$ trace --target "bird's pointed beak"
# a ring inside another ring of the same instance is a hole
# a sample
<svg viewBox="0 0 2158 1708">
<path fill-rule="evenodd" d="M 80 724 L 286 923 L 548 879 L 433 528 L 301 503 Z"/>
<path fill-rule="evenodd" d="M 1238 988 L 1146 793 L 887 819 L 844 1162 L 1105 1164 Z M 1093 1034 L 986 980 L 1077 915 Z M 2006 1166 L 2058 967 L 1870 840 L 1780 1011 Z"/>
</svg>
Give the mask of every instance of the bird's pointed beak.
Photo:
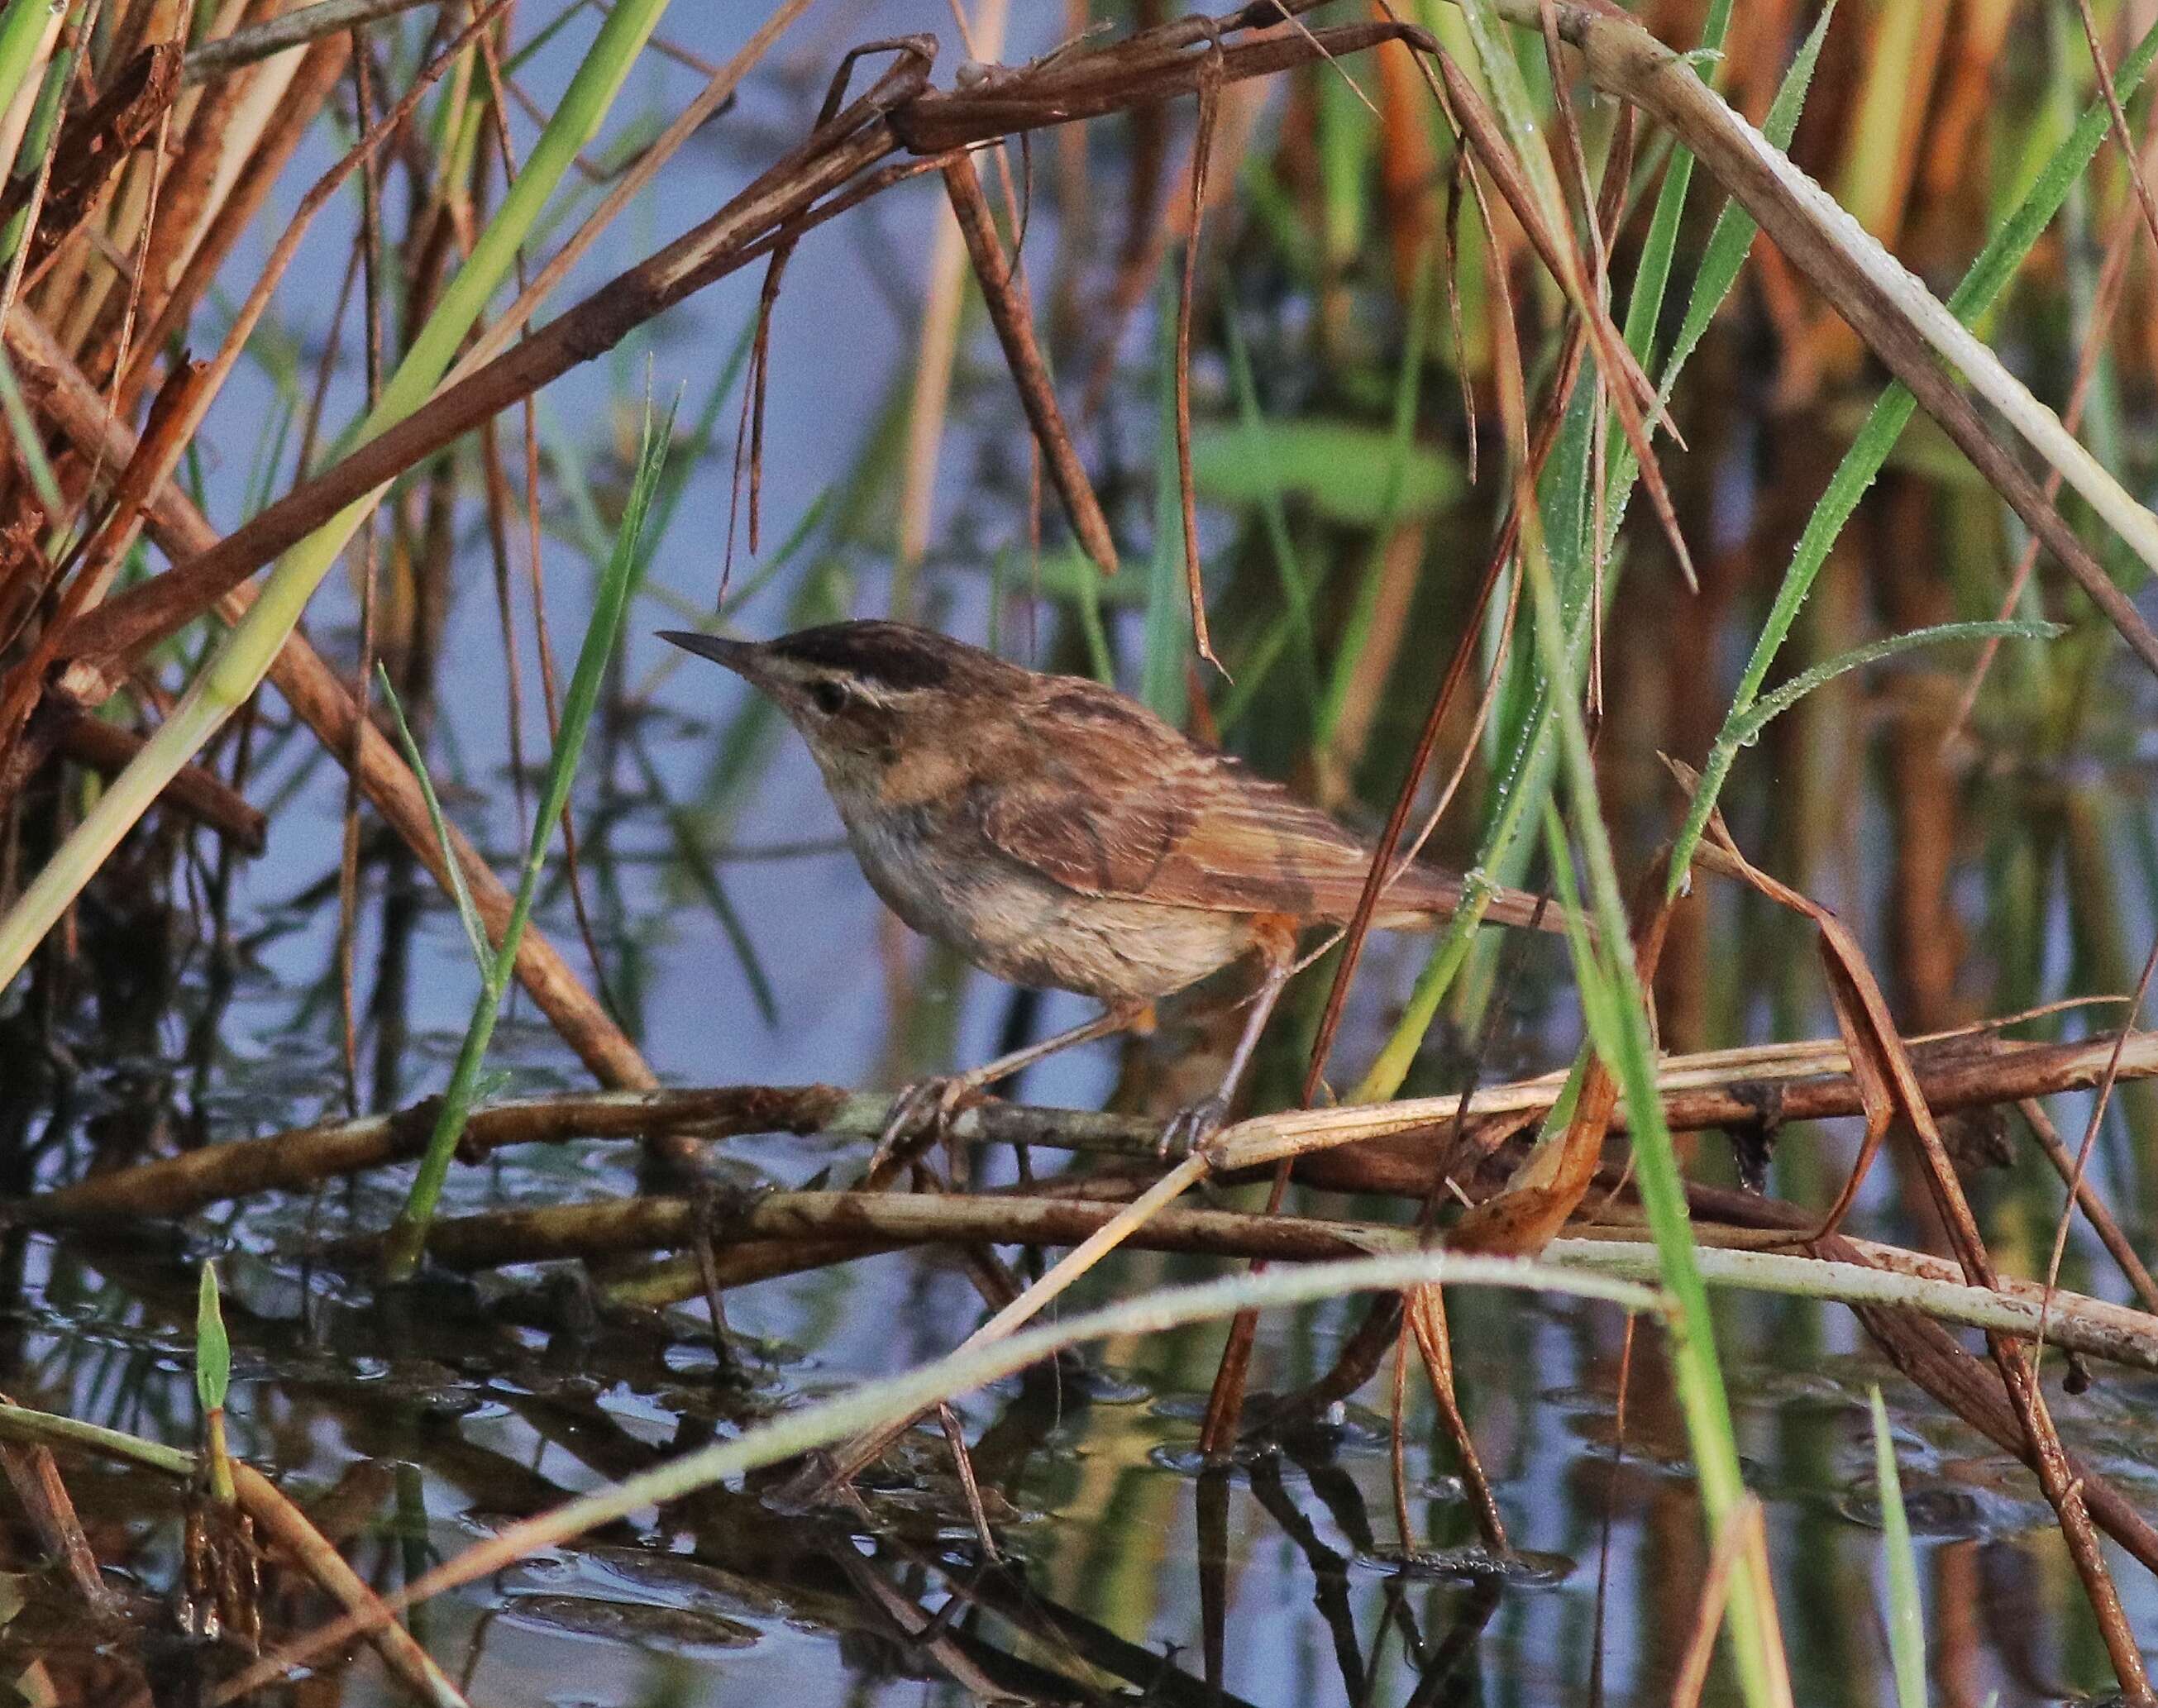
<svg viewBox="0 0 2158 1708">
<path fill-rule="evenodd" d="M 763 673 L 757 668 L 761 650 L 756 644 L 692 632 L 660 631 L 658 637 L 690 653 L 717 663 L 754 684 L 761 683 Z"/>
</svg>

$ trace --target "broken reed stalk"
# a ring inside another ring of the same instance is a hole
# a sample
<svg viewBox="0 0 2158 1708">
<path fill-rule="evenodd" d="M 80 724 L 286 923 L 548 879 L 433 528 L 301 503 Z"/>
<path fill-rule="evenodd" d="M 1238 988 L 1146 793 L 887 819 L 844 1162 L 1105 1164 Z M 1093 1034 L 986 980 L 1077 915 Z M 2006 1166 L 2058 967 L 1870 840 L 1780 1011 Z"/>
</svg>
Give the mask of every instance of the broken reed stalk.
<svg viewBox="0 0 2158 1708">
<path fill-rule="evenodd" d="M 190 1214 L 213 1203 L 273 1190 L 307 1191 L 324 1180 L 415 1158 L 436 1115 L 432 1098 L 390 1115 L 365 1117 L 206 1146 L 48 1190 L 6 1205 L 8 1220 L 28 1226 L 106 1226 Z M 1225 1128 L 1207 1147 L 1221 1174 L 1297 1158 L 1311 1182 L 1330 1189 L 1420 1195 L 1431 1189 L 1457 1127 L 1518 1130 L 1549 1113 L 1566 1081 L 1554 1074 L 1453 1096 L 1259 1116 Z M 685 1146 L 761 1132 L 872 1139 L 884 1133 L 892 1112 L 891 1095 L 811 1085 L 581 1092 L 505 1102 L 473 1110 L 463 1143 L 478 1153 L 517 1144 L 675 1135 Z M 1860 1115 L 1863 1102 L 1840 1041 L 1820 1040 L 1665 1058 L 1658 1077 L 1666 1123 L 1675 1131 L 1761 1127 Z M 1975 1049 L 1970 1034 L 1913 1040 L 1913 1066 L 1929 1106 L 1939 1112 L 1988 1107 L 2094 1086 L 2114 1050 L 2109 1035 L 2073 1043 L 1993 1042 Z M 989 1102 L 961 1111 L 951 1128 L 958 1142 L 1038 1146 L 1148 1160 L 1158 1155 L 1159 1122 L 1144 1117 Z M 2120 1078 L 2158 1077 L 2158 1030 L 2132 1033 L 2120 1046 Z M 1626 1127 L 1624 1105 L 1613 1115 L 1614 1131 Z"/>
<path fill-rule="evenodd" d="M 424 3 L 424 0 L 317 0 L 317 3 L 294 8 L 281 15 L 267 18 L 191 49 L 183 60 L 183 80 L 191 84 L 211 80 L 293 48 L 308 45 L 324 38 L 352 32 Z"/>
</svg>

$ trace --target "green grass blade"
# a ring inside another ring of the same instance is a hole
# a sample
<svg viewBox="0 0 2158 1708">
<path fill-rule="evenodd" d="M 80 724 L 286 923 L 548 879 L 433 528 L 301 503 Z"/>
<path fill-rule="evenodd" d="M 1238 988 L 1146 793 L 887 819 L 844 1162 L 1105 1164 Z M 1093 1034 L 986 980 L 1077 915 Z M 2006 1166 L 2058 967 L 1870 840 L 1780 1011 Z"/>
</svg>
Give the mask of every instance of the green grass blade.
<svg viewBox="0 0 2158 1708">
<path fill-rule="evenodd" d="M 1888 1635 L 1898 1708 L 1926 1708 L 1927 1685 L 1923 1612 L 1914 1551 L 1889 1423 L 1881 1391 L 1877 1384 L 1869 1391 L 1890 1600 Z"/>
<path fill-rule="evenodd" d="M 1684 882 L 1692 853 L 1738 750 L 1734 728 L 1750 710 L 1834 544 L 1912 417 L 1916 400 L 1899 381 L 1883 391 L 1814 508 L 1743 674 L 1725 725 L 1702 766 L 1702 781 L 1674 848 L 1670 880 L 1675 887 Z M 1957 317 L 1975 327 L 1990 310 L 2055 215 L 2106 137 L 2110 112 L 2101 98 L 2091 101 L 2010 217 L 1997 229 L 1946 304 Z M 2130 96 L 2158 55 L 2158 25 L 2153 25 L 2116 68 L 2115 89 L 2124 100 Z"/>
<path fill-rule="evenodd" d="M 1683 147 L 1674 147 L 1665 171 L 1629 297 L 1624 335 L 1628 346 L 1645 366 L 1653 355 L 1655 331 L 1660 320 L 1695 163 L 1693 155 Z M 1733 0 L 1713 0 L 1704 20 L 1698 50 L 1704 54 L 1719 54 L 1727 30 Z"/>
<path fill-rule="evenodd" d="M 12 106 L 25 80 L 45 30 L 54 13 L 49 0 L 12 0 L 4 14 L 0 14 L 0 113 L 5 113 Z M 0 159 L 0 182 L 11 173 L 13 162 Z"/>
<path fill-rule="evenodd" d="M 1656 1081 L 1655 1046 L 1634 958 L 1624 897 L 1603 816 L 1583 713 L 1577 696 L 1564 693 L 1551 699 L 1568 821 L 1580 849 L 1598 938 L 1593 950 L 1577 941 L 1575 965 L 1593 1048 L 1617 1081 L 1628 1113 L 1636 1182 L 1665 1286 L 1674 1302 L 1673 1367 L 1710 1533 L 1720 1535 L 1746 1497 L 1733 1425 L 1716 1344 L 1706 1288 L 1695 1255 L 1685 1184 Z M 1760 1708 L 1776 1700 L 1781 1657 L 1771 1649 L 1771 1623 L 1756 1602 L 1754 1575 L 1742 1569 L 1733 1573 L 1728 1615 L 1735 1661 L 1746 1700 Z M 1569 681 L 1566 648 L 1569 637 L 1536 512 L 1532 507 L 1523 518 L 1521 560 L 1531 596 L 1531 631 L 1548 681 Z"/>
<path fill-rule="evenodd" d="M 2047 622 L 2013 621 L 1972 621 L 1932 626 L 1887 637 L 1846 651 L 1806 670 L 1735 719 L 1730 726 L 1739 746 L 1751 745 L 1768 723 L 1822 685 L 1840 675 L 1892 656 L 1944 642 L 1990 638 L 2052 639 L 2066 632 L 2065 626 Z"/>
<path fill-rule="evenodd" d="M 65 513 L 65 501 L 38 431 L 31 417 L 11 361 L 8 359 L 4 348 L 0 348 L 0 405 L 13 443 L 27 466 L 35 490 L 49 518 L 58 518 Z"/>
<path fill-rule="evenodd" d="M 1668 400 L 1677 376 L 1732 287 L 1758 228 L 1752 214 L 1735 198 L 1727 199 L 1706 244 L 1682 323 L 1666 364 L 1659 395 Z M 1834 3 L 1825 7 L 1781 82 L 1763 126 L 1763 134 L 1779 147 L 1787 149 L 1794 135 L 1830 24 L 1836 13 Z"/>
<path fill-rule="evenodd" d="M 415 1270 L 458 1141 L 476 1097 L 487 1051 L 555 829 L 562 815 L 640 564 L 640 539 L 663 468 L 674 415 L 656 424 L 648 405 L 636 472 L 612 555 L 596 592 L 595 606 L 565 699 L 559 733 L 545 779 L 517 892 L 500 945 L 492 957 L 426 1151 L 386 1246 L 384 1270 L 390 1279 L 406 1279 Z"/>
</svg>

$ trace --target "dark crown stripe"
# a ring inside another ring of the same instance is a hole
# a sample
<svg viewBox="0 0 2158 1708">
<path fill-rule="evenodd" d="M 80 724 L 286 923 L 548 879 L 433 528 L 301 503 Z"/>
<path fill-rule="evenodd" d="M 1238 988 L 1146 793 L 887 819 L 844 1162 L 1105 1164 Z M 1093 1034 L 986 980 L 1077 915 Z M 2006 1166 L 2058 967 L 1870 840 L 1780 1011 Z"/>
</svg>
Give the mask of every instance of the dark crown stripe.
<svg viewBox="0 0 2158 1708">
<path fill-rule="evenodd" d="M 865 682 L 896 690 L 938 688 L 948 683 L 965 648 L 941 635 L 897 623 L 854 622 L 807 629 L 779 638 L 771 643 L 773 653 L 794 662 L 844 672 Z"/>
</svg>

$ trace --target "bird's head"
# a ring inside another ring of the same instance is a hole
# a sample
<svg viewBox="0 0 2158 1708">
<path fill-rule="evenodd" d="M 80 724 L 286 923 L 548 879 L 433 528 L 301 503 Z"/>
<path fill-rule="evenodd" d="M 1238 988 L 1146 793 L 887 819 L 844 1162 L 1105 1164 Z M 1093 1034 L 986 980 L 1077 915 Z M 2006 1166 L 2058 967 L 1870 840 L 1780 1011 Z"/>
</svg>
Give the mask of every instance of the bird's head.
<svg viewBox="0 0 2158 1708">
<path fill-rule="evenodd" d="M 978 720 L 1007 705 L 1027 673 L 987 653 L 928 629 L 884 621 L 854 621 L 803 630 L 759 643 L 679 632 L 662 632 L 661 637 L 736 672 L 772 701 L 802 733 L 843 807 L 850 797 L 885 795 L 894 772 L 953 748 L 963 722 Z"/>
</svg>

